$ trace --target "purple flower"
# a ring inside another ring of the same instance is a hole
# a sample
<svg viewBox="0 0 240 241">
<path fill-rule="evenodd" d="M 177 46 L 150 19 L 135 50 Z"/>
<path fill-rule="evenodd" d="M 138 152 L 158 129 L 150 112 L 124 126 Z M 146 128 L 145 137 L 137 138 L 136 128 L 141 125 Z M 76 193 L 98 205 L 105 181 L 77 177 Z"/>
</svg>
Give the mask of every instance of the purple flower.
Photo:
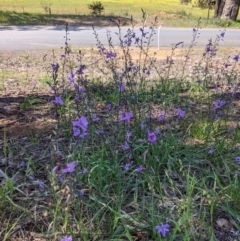
<svg viewBox="0 0 240 241">
<path fill-rule="evenodd" d="M 127 141 L 126 140 L 122 146 L 122 150 L 124 151 L 129 149 L 129 145 Z"/>
<path fill-rule="evenodd" d="M 174 64 L 174 63 L 173 59 L 170 59 L 169 62 L 170 66 L 172 64 Z"/>
<path fill-rule="evenodd" d="M 212 148 L 208 150 L 208 154 L 213 154 L 214 153 L 214 149 Z"/>
<path fill-rule="evenodd" d="M 151 144 L 152 143 L 156 142 L 157 138 L 155 133 L 153 132 L 148 132 L 148 140 Z"/>
<path fill-rule="evenodd" d="M 156 128 L 154 132 L 156 135 L 160 134 L 161 132 L 160 128 Z"/>
<path fill-rule="evenodd" d="M 59 67 L 59 65 L 57 64 L 51 64 L 52 69 L 53 71 L 57 71 Z"/>
<path fill-rule="evenodd" d="M 161 233 L 163 237 L 166 237 L 167 232 L 169 232 L 169 229 L 170 225 L 168 224 L 162 224 L 164 225 L 159 225 L 155 226 L 156 229 L 159 234 Z"/>
<path fill-rule="evenodd" d="M 40 189 L 44 189 L 45 187 L 43 183 L 44 182 L 39 182 L 38 184 L 40 188 Z"/>
<path fill-rule="evenodd" d="M 34 180 L 34 177 L 30 175 L 27 177 L 31 180 Z"/>
<path fill-rule="evenodd" d="M 232 65 L 230 63 L 226 63 L 224 64 L 225 68 L 227 68 Z"/>
<path fill-rule="evenodd" d="M 180 108 L 176 108 L 175 111 L 175 112 L 179 118 L 184 118 L 186 113 L 185 111 Z"/>
<path fill-rule="evenodd" d="M 145 74 L 148 76 L 150 76 L 150 71 L 148 69 Z"/>
<path fill-rule="evenodd" d="M 68 236 L 70 237 L 65 237 L 60 240 L 61 241 L 72 241 L 72 236 Z"/>
<path fill-rule="evenodd" d="M 93 117 L 93 121 L 96 122 L 100 120 L 100 118 L 95 115 L 97 114 L 94 114 Z"/>
<path fill-rule="evenodd" d="M 129 140 L 132 135 L 132 133 L 131 132 L 127 132 L 126 135 L 126 139 L 129 143 Z"/>
<path fill-rule="evenodd" d="M 235 162 L 240 163 L 240 156 L 238 156 L 235 158 Z"/>
<path fill-rule="evenodd" d="M 111 104 L 107 104 L 106 107 L 106 109 L 110 111 L 112 109 L 112 105 Z"/>
<path fill-rule="evenodd" d="M 64 182 L 64 180 L 63 176 L 58 176 L 59 181 L 62 183 Z"/>
<path fill-rule="evenodd" d="M 134 73 L 135 72 L 139 69 L 138 68 L 136 65 L 132 64 L 131 69 Z"/>
<path fill-rule="evenodd" d="M 138 29 L 141 31 L 142 35 L 142 37 L 146 37 L 146 34 L 149 32 L 144 32 L 144 29 L 142 28 Z"/>
<path fill-rule="evenodd" d="M 206 48 L 206 52 L 211 52 L 212 50 L 212 44 L 213 46 L 212 41 L 210 38 L 208 45 L 207 43 Z"/>
<path fill-rule="evenodd" d="M 61 169 L 61 172 L 62 174 L 67 173 L 72 173 L 74 171 L 75 167 L 75 162 L 70 162 L 72 163 L 68 163 L 66 168 Z"/>
<path fill-rule="evenodd" d="M 107 61 L 109 59 L 114 58 L 118 55 L 117 54 L 111 51 L 110 51 L 106 53 L 106 57 Z"/>
<path fill-rule="evenodd" d="M 83 72 L 86 67 L 85 65 L 80 65 L 79 69 L 75 72 L 79 75 L 83 75 L 85 73 Z"/>
<path fill-rule="evenodd" d="M 84 190 L 80 190 L 79 193 L 80 196 L 84 196 L 85 192 L 84 194 Z"/>
<path fill-rule="evenodd" d="M 235 55 L 233 58 L 234 61 L 238 62 L 239 58 L 239 55 Z"/>
<path fill-rule="evenodd" d="M 97 135 L 104 135 L 104 131 L 102 130 L 98 130 L 96 131 Z"/>
<path fill-rule="evenodd" d="M 82 173 L 84 174 L 88 173 L 88 169 L 87 168 L 83 168 Z"/>
<path fill-rule="evenodd" d="M 72 84 L 74 81 L 75 76 L 74 75 L 72 71 L 71 71 L 69 75 L 68 76 L 69 83 Z"/>
<path fill-rule="evenodd" d="M 224 31 L 220 33 L 220 37 L 223 38 L 224 38 L 225 34 L 225 31 Z"/>
<path fill-rule="evenodd" d="M 163 122 L 165 120 L 165 116 L 162 111 L 161 113 L 160 111 L 160 114 L 158 118 L 158 121 Z"/>
<path fill-rule="evenodd" d="M 132 38 L 128 38 L 128 39 L 124 41 L 125 45 L 130 46 L 131 46 L 132 42 Z"/>
<path fill-rule="evenodd" d="M 119 92 L 123 92 L 125 88 L 125 86 L 123 82 L 122 81 L 119 85 Z"/>
<path fill-rule="evenodd" d="M 138 37 L 136 38 L 135 39 L 135 44 L 138 44 L 140 40 L 140 38 Z"/>
<path fill-rule="evenodd" d="M 135 169 L 137 170 L 135 171 L 140 172 L 146 169 L 143 165 L 141 165 Z"/>
<path fill-rule="evenodd" d="M 79 136 L 81 133 L 79 128 L 73 127 L 73 136 Z"/>
<path fill-rule="evenodd" d="M 55 99 L 51 101 L 51 103 L 62 106 L 63 104 L 64 106 L 64 103 L 61 97 L 59 96 L 55 96 Z"/>
<path fill-rule="evenodd" d="M 145 120 L 143 120 L 140 125 L 142 130 L 146 127 L 146 123 Z"/>
<path fill-rule="evenodd" d="M 76 84 L 74 85 L 75 91 L 79 94 L 84 94 L 85 93 L 85 89 L 80 87 Z"/>
<path fill-rule="evenodd" d="M 76 136 L 80 135 L 80 131 L 79 128 L 81 128 L 84 134 L 87 130 L 88 124 L 87 118 L 85 116 L 81 116 L 77 121 L 73 121 L 72 123 L 73 127 L 74 136 Z"/>
<path fill-rule="evenodd" d="M 124 112 L 120 111 L 119 115 L 120 113 L 120 117 L 119 121 L 126 121 L 126 123 L 130 123 L 130 120 L 133 116 L 133 112 Z"/>
<path fill-rule="evenodd" d="M 124 166 L 124 170 L 127 171 L 130 169 L 131 163 L 126 163 Z"/>
<path fill-rule="evenodd" d="M 224 100 L 220 100 L 222 101 L 217 101 L 213 102 L 215 108 L 218 109 L 222 108 L 226 103 L 226 101 Z"/>
</svg>

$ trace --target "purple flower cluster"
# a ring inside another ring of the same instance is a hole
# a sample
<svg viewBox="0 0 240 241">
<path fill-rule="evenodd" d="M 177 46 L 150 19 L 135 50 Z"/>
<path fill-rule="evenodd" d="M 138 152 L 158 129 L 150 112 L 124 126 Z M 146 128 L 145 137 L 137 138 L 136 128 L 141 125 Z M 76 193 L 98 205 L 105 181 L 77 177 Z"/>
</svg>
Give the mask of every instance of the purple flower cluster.
<svg viewBox="0 0 240 241">
<path fill-rule="evenodd" d="M 129 149 L 130 147 L 127 141 L 126 140 L 122 146 L 122 150 L 125 151 Z"/>
<path fill-rule="evenodd" d="M 123 145 L 122 146 L 122 150 L 125 151 L 129 149 L 130 148 L 129 144 L 130 138 L 132 135 L 132 133 L 131 132 L 127 132 L 126 135 L 126 139 Z"/>
<path fill-rule="evenodd" d="M 147 32 L 145 32 L 143 28 L 139 28 L 139 29 L 141 32 L 142 37 L 147 37 L 145 36 L 149 33 Z"/>
<path fill-rule="evenodd" d="M 72 84 L 74 83 L 75 77 L 74 72 L 73 74 L 72 70 L 68 76 L 69 83 Z"/>
<path fill-rule="evenodd" d="M 226 106 L 226 101 L 224 100 L 219 100 L 221 101 L 217 101 L 213 102 L 213 104 L 216 110 L 217 109 L 221 109 L 225 104 Z"/>
<path fill-rule="evenodd" d="M 215 45 L 212 43 L 212 39 L 211 38 L 206 46 L 205 51 L 203 55 L 203 56 L 210 55 L 211 57 L 216 56 L 217 49 Z"/>
<path fill-rule="evenodd" d="M 64 168 L 60 169 L 60 173 L 64 174 L 68 173 L 72 173 L 75 169 L 75 162 L 70 162 L 72 163 L 68 163 L 66 167 L 67 168 Z M 59 167 L 58 165 L 56 166 L 52 169 L 52 173 L 55 174 L 58 172 L 59 172 Z"/>
<path fill-rule="evenodd" d="M 123 121 L 129 124 L 130 122 L 130 120 L 133 116 L 133 112 L 132 111 L 128 112 L 126 112 L 120 111 L 119 114 L 119 118 L 120 116 L 119 121 L 122 122 Z"/>
<path fill-rule="evenodd" d="M 123 82 L 122 81 L 119 85 L 119 92 L 123 92 L 125 90 L 125 86 Z"/>
<path fill-rule="evenodd" d="M 184 118 L 186 114 L 186 112 L 180 108 L 176 108 L 175 111 L 176 115 L 180 118 Z"/>
<path fill-rule="evenodd" d="M 109 52 L 106 52 L 106 60 L 113 59 L 111 58 L 116 58 L 117 54 L 111 51 L 107 51 Z"/>
<path fill-rule="evenodd" d="M 95 113 L 92 118 L 92 119 L 94 122 L 98 122 L 100 119 Z"/>
<path fill-rule="evenodd" d="M 80 66 L 76 72 L 76 74 L 81 75 L 85 74 L 84 73 L 83 71 L 86 69 L 86 65 L 80 65 Z"/>
<path fill-rule="evenodd" d="M 132 135 L 132 133 L 131 132 L 127 132 L 126 134 L 126 138 L 127 142 L 129 142 L 130 138 Z"/>
<path fill-rule="evenodd" d="M 74 136 L 83 137 L 88 133 L 86 133 L 88 126 L 88 121 L 86 117 L 84 116 L 80 116 L 78 120 L 72 122 L 73 128 L 73 134 Z"/>
<path fill-rule="evenodd" d="M 74 171 L 75 167 L 75 162 L 70 162 L 72 163 L 68 163 L 66 168 L 61 169 L 61 173 L 63 174 L 68 173 L 72 173 Z"/>
<path fill-rule="evenodd" d="M 50 102 L 52 103 L 60 106 L 64 105 L 64 103 L 61 97 L 59 96 L 55 96 L 55 99 Z"/>
</svg>

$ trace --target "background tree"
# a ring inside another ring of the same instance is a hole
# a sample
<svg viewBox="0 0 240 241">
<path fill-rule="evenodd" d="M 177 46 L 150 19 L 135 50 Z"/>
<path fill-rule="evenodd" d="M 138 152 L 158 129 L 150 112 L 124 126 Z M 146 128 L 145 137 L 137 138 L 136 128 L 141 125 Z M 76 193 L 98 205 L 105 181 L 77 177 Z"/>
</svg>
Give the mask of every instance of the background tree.
<svg viewBox="0 0 240 241">
<path fill-rule="evenodd" d="M 236 21 L 239 12 L 240 0 L 216 0 L 215 7 L 214 17 L 218 17 L 222 19 L 231 20 Z"/>
<path fill-rule="evenodd" d="M 208 8 L 208 18 L 209 16 L 210 10 L 214 8 L 214 16 L 215 18 L 219 18 L 227 20 L 231 20 L 236 21 L 238 16 L 240 3 L 240 0 L 198 0 L 197 5 L 198 7 L 203 8 Z"/>
<path fill-rule="evenodd" d="M 92 14 L 97 15 L 101 15 L 102 11 L 104 11 L 104 7 L 102 3 L 99 1 L 95 1 L 97 2 L 93 2 L 93 3 L 88 5 L 88 7 L 91 11 L 92 9 Z"/>
</svg>

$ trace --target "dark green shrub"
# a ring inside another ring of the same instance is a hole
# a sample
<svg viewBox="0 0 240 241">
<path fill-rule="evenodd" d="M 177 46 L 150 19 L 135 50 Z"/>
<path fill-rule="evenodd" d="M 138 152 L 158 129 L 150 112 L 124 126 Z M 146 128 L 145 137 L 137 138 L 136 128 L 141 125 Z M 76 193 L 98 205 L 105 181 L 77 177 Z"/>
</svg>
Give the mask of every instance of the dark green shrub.
<svg viewBox="0 0 240 241">
<path fill-rule="evenodd" d="M 97 2 L 93 2 L 93 3 L 88 5 L 88 7 L 91 11 L 92 9 L 92 14 L 97 15 L 101 15 L 102 11 L 104 11 L 104 7 L 102 3 L 99 1 L 95 1 Z"/>
</svg>

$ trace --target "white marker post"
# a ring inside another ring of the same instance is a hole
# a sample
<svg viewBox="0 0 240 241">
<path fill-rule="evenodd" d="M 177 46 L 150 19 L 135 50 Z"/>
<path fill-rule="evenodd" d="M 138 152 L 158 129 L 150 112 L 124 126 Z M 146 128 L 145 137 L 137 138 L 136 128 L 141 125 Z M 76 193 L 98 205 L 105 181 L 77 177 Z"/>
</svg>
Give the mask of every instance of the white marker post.
<svg viewBox="0 0 240 241">
<path fill-rule="evenodd" d="M 158 51 L 160 48 L 160 32 L 161 26 L 159 26 L 158 29 Z"/>
</svg>

